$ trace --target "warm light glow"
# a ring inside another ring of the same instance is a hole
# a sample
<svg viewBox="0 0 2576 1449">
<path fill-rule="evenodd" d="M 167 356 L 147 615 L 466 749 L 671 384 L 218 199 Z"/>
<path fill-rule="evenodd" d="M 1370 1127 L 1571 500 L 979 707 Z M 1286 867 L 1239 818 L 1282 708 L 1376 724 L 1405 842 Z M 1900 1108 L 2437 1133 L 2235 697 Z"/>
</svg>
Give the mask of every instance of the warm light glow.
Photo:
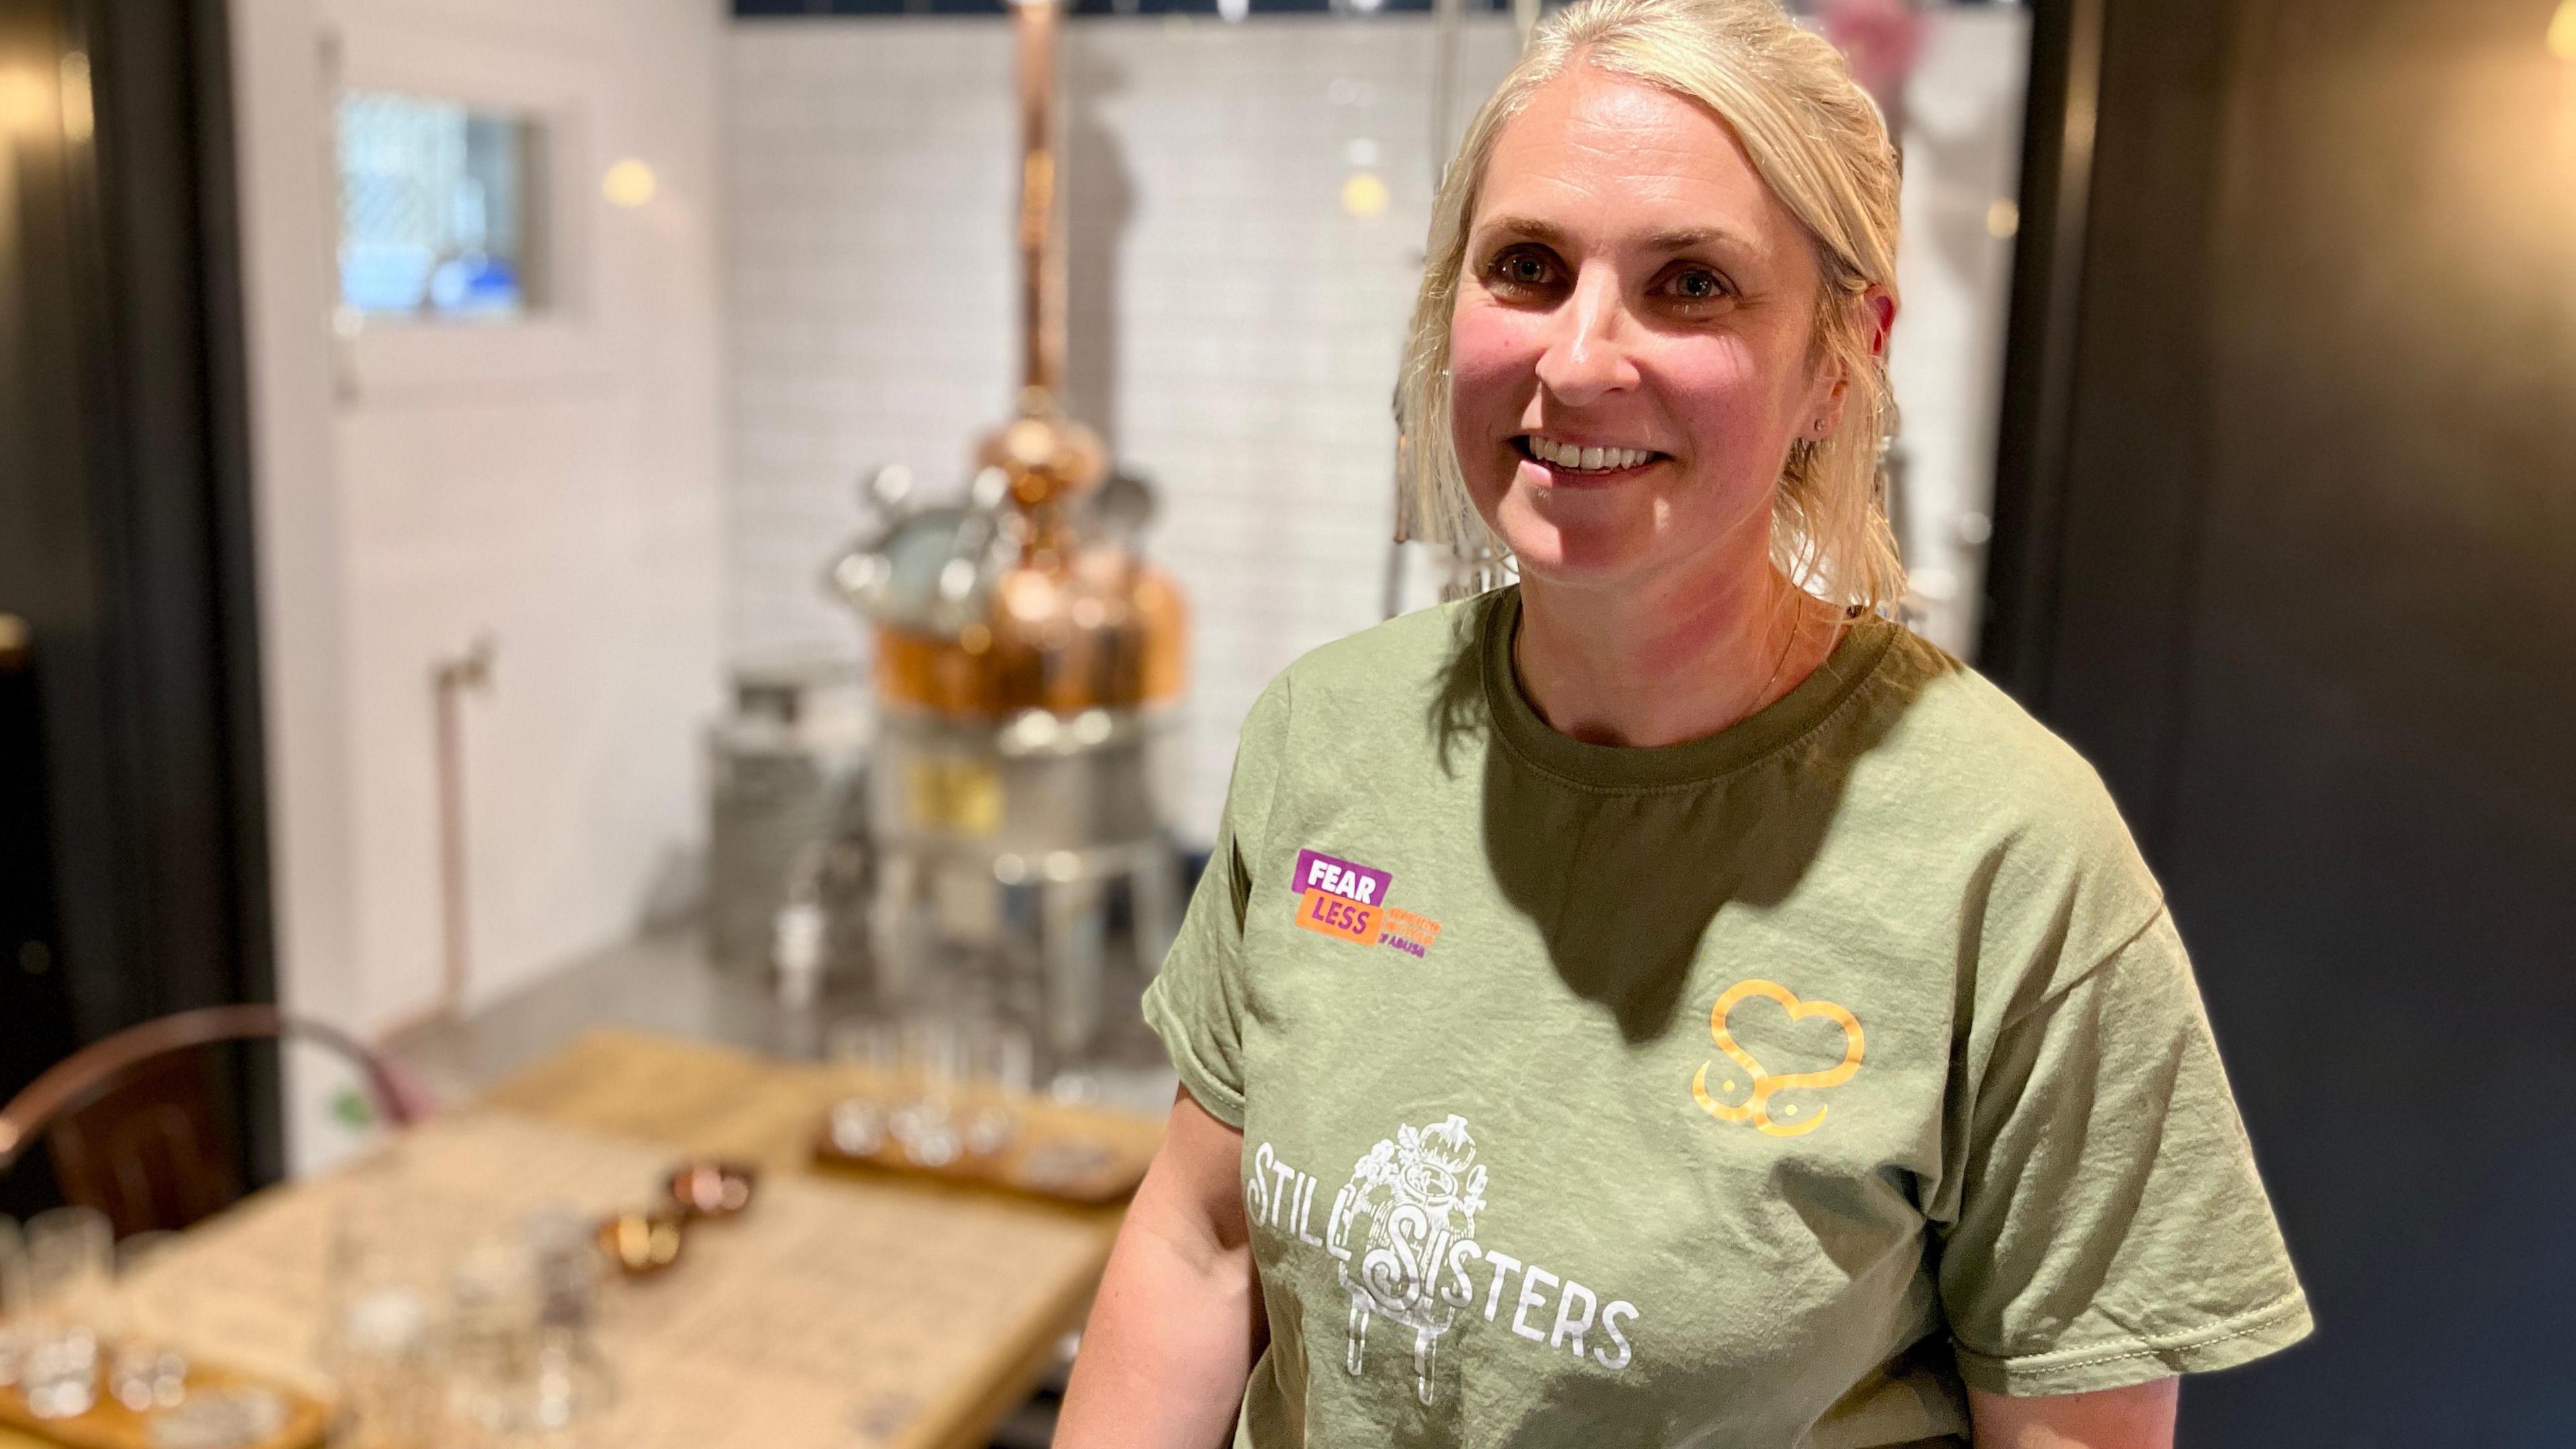
<svg viewBox="0 0 2576 1449">
<path fill-rule="evenodd" d="M 0 71 L 0 133 L 31 133 L 47 126 L 53 118 L 53 98 L 50 87 L 34 73 L 18 69 Z"/>
<path fill-rule="evenodd" d="M 615 163 L 607 169 L 602 182 L 603 194 L 610 203 L 623 207 L 639 207 L 650 201 L 658 191 L 658 179 L 649 165 L 635 158 L 626 158 Z"/>
<path fill-rule="evenodd" d="M 2562 0 L 2554 14 L 2546 35 L 2547 48 L 2552 55 L 2561 60 L 2576 61 L 2576 0 Z"/>
<path fill-rule="evenodd" d="M 90 66 L 86 54 L 76 51 L 65 54 L 60 64 L 61 83 L 60 98 L 63 135 L 73 145 L 86 144 L 93 136 L 94 124 Z"/>
<path fill-rule="evenodd" d="M 1390 194 L 1385 182 L 1373 172 L 1359 171 L 1350 176 L 1342 189 L 1341 198 L 1345 210 L 1352 216 L 1365 218 L 1378 216 L 1388 208 Z"/>
<path fill-rule="evenodd" d="M 1997 239 L 2006 239 L 2016 235 L 2019 224 L 2018 206 L 2011 198 L 1996 198 L 1991 202 L 1986 215 L 1986 228 L 1991 236 Z"/>
</svg>

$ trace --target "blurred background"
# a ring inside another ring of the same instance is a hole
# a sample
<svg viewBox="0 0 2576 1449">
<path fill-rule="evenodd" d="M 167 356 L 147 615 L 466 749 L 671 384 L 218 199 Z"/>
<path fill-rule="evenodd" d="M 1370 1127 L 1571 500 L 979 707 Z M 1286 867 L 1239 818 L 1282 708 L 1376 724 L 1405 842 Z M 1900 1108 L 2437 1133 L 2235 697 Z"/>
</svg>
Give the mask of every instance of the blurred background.
<svg viewBox="0 0 2576 1449">
<path fill-rule="evenodd" d="M 152 1168 L 222 1179 L 208 1204 L 341 1164 L 396 1118 L 339 1059 L 398 1063 L 408 1110 L 465 1105 L 610 1027 L 757 1056 L 981 1081 L 1076 1112 L 1157 1111 L 1173 1081 L 1134 1009 L 1212 837 L 1239 721 L 1264 682 L 1301 652 L 1455 589 L 1462 562 L 1395 541 L 1396 369 L 1440 165 L 1540 7 L 1455 0 L 848 0 L 0 0 L 0 1100 L 126 1028 L 212 1007 L 269 1007 L 352 1048 L 219 1051 L 176 1087 L 192 1137 Z M 2310 1344 L 2184 1394 L 2193 1446 L 2576 1444 L 2576 1268 L 2558 1208 L 2576 1172 L 2576 271 L 2576 0 L 1816 0 L 1799 12 L 1844 47 L 1903 140 L 1905 234 L 1888 499 L 1915 586 L 1904 619 L 2011 690 L 2098 764 L 2171 895 L 2321 1330 Z M 115 1173 L 54 1143 L 0 1176 L 0 1211 L 36 1212 Z M 1043 1442 L 1012 1368 L 923 1442 Z"/>
</svg>

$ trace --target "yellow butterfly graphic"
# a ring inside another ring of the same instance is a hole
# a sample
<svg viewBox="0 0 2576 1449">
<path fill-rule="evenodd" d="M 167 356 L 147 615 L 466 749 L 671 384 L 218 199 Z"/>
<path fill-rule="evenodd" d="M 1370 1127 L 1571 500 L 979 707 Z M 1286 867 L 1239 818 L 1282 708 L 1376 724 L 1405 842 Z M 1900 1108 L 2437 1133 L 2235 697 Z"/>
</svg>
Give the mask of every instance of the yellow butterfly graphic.
<svg viewBox="0 0 2576 1449">
<path fill-rule="evenodd" d="M 1752 1124 L 1759 1131 L 1777 1137 L 1794 1137 L 1821 1127 L 1829 1111 L 1821 1106 L 1803 1120 L 1789 1123 L 1773 1119 L 1770 1100 L 1781 1090 L 1832 1088 L 1850 1080 L 1858 1070 L 1864 1054 L 1864 1033 L 1859 1021 L 1844 1006 L 1825 1000 L 1804 1001 L 1783 985 L 1753 978 L 1735 985 L 1717 999 L 1711 1011 L 1710 1029 L 1717 1048 L 1750 1077 L 1751 1095 L 1741 1106 L 1730 1106 L 1713 1098 L 1706 1089 L 1710 1062 L 1702 1063 L 1692 1081 L 1692 1095 L 1702 1109 L 1721 1121 Z M 1845 1054 L 1840 1064 L 1823 1071 L 1773 1075 L 1732 1037 L 1727 1024 L 1730 1013 L 1740 1002 L 1757 997 L 1781 1005 L 1793 1022 L 1820 1016 L 1840 1026 L 1845 1038 Z M 1788 1105 L 1780 1115 L 1795 1115 L 1798 1108 Z"/>
</svg>

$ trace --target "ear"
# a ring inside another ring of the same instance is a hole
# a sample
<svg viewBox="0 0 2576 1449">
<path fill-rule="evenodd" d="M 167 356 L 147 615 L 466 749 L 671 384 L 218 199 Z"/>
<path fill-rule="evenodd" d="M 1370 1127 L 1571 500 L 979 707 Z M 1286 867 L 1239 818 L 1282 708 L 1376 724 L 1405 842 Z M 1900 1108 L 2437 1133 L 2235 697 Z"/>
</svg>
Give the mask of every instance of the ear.
<svg viewBox="0 0 2576 1449">
<path fill-rule="evenodd" d="M 1873 285 L 1851 301 L 1858 323 L 1863 330 L 1871 358 L 1884 359 L 1898 308 L 1896 299 L 1885 287 Z M 1825 390 L 1813 416 L 1813 430 L 1800 432 L 1802 438 L 1829 437 L 1840 429 L 1850 380 L 1839 358 L 1829 360 L 1817 379 Z"/>
<path fill-rule="evenodd" d="M 1884 359 L 1898 309 L 1896 298 L 1883 286 L 1874 285 L 1864 291 L 1855 304 L 1864 310 L 1871 357 Z"/>
</svg>

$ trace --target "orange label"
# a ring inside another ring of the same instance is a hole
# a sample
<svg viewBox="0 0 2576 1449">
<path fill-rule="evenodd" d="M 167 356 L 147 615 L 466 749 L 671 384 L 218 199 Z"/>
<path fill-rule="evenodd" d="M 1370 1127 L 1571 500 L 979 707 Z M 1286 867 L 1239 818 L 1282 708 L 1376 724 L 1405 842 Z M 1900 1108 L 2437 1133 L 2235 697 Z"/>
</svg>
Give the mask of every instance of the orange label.
<svg viewBox="0 0 2576 1449">
<path fill-rule="evenodd" d="M 1440 923 L 1402 909 L 1388 908 L 1385 924 L 1387 932 L 1425 948 L 1433 944 L 1442 928 Z"/>
<path fill-rule="evenodd" d="M 1297 923 L 1303 928 L 1364 944 L 1374 944 L 1377 939 L 1380 909 L 1321 890 L 1311 890 L 1297 896 Z"/>
</svg>

